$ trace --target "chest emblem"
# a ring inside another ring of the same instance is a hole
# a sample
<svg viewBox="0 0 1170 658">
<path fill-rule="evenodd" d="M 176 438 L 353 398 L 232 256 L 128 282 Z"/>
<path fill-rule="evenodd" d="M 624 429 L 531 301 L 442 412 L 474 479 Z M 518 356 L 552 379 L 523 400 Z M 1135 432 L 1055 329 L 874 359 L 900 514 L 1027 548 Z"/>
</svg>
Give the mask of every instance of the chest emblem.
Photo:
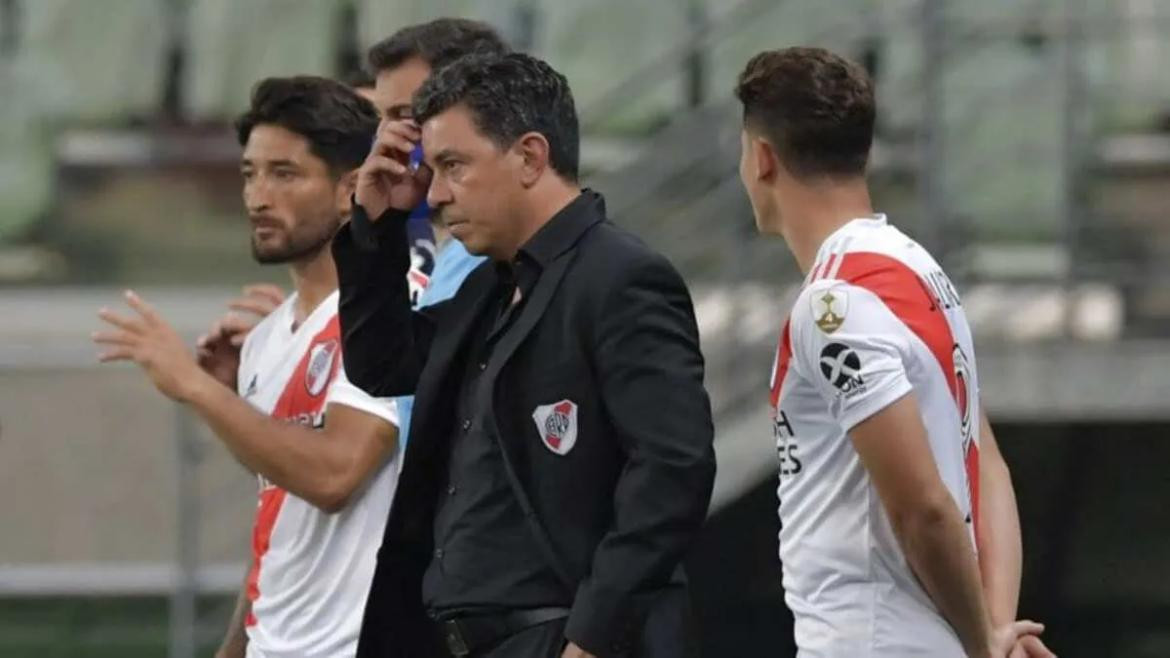
<svg viewBox="0 0 1170 658">
<path fill-rule="evenodd" d="M 569 400 L 563 400 L 553 404 L 538 406 L 532 415 L 544 446 L 557 455 L 565 455 L 573 449 L 577 438 L 578 430 L 577 414 L 578 408 L 577 404 Z"/>
<path fill-rule="evenodd" d="M 323 391 L 331 379 L 334 370 L 333 365 L 339 351 L 339 342 L 335 339 L 330 339 L 313 346 L 310 352 L 309 361 L 306 369 L 305 380 L 306 388 L 310 396 L 316 397 Z"/>
</svg>

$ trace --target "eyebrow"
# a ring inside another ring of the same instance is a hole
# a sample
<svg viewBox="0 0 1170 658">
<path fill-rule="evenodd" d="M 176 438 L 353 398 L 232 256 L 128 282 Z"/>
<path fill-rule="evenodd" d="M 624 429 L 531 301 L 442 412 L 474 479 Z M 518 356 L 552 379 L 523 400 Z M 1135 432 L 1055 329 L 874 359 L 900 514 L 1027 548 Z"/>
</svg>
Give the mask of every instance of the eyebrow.
<svg viewBox="0 0 1170 658">
<path fill-rule="evenodd" d="M 278 159 L 274 160 L 262 161 L 270 167 L 293 167 L 295 168 L 299 166 L 296 162 L 288 159 Z M 249 166 L 254 166 L 258 163 L 246 158 L 242 158 L 240 161 L 240 167 Z"/>
<path fill-rule="evenodd" d="M 448 148 L 441 150 L 431 158 L 432 162 L 439 163 L 448 160 L 462 158 L 461 154 L 454 150 Z"/>
</svg>

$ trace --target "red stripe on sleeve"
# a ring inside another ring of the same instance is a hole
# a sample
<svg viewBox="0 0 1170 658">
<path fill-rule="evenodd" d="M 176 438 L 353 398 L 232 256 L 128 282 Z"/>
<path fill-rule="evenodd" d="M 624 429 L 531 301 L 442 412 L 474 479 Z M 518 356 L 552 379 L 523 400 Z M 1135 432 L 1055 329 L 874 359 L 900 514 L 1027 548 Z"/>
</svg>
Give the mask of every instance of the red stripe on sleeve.
<svg viewBox="0 0 1170 658">
<path fill-rule="evenodd" d="M 835 253 L 831 253 L 824 263 L 817 276 L 818 279 L 828 278 L 829 273 L 832 271 L 833 266 L 839 255 Z"/>
<path fill-rule="evenodd" d="M 771 384 L 771 403 L 774 408 L 778 407 L 782 392 L 783 383 L 786 377 L 792 355 L 790 335 L 790 318 L 784 325 L 779 342 L 777 352 L 777 360 L 774 366 L 774 378 Z"/>
</svg>

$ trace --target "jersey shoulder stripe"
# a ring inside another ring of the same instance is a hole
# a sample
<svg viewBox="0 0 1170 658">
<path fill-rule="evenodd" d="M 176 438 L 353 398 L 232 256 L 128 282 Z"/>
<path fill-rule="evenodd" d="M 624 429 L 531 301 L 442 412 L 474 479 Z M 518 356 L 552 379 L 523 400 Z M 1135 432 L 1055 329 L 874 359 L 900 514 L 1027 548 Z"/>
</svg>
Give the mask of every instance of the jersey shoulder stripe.
<svg viewBox="0 0 1170 658">
<path fill-rule="evenodd" d="M 792 357 L 792 349 L 790 333 L 791 318 L 785 324 L 782 331 L 777 351 L 776 361 L 773 368 L 773 375 L 771 384 L 770 399 L 772 408 L 778 407 L 782 395 L 783 383 L 787 375 Z"/>
<path fill-rule="evenodd" d="M 951 329 L 942 309 L 935 301 L 926 284 L 914 270 L 896 258 L 872 252 L 852 252 L 844 255 L 837 270 L 837 278 L 849 284 L 868 290 L 879 298 L 901 322 L 923 342 L 934 356 L 947 381 L 952 397 L 958 394 L 953 352 L 955 345 Z"/>
<path fill-rule="evenodd" d="M 836 278 L 844 257 L 853 239 L 852 235 L 844 235 L 835 239 L 824 249 L 824 253 L 812 269 L 808 279 L 809 283 L 819 280 Z"/>
</svg>

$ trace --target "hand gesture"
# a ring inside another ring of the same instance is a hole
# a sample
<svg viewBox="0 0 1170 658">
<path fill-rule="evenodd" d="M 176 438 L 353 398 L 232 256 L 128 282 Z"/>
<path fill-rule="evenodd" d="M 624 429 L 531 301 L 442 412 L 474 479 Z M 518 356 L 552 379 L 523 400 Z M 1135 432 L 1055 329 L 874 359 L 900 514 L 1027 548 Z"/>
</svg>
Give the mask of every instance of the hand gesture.
<svg viewBox="0 0 1170 658">
<path fill-rule="evenodd" d="M 376 138 L 370 153 L 359 170 L 355 193 L 355 200 L 366 212 L 371 221 L 375 221 L 389 208 L 404 211 L 412 210 L 424 200 L 431 180 L 431 170 L 421 163 L 417 168 L 410 166 L 410 155 L 422 138 L 420 129 L 411 119 L 383 121 L 379 126 Z"/>
<path fill-rule="evenodd" d="M 284 300 L 284 292 L 280 287 L 270 284 L 252 284 L 244 287 L 242 296 L 231 301 L 228 306 L 231 310 L 214 323 L 209 331 L 198 338 L 196 345 L 196 354 L 199 366 L 229 388 L 235 389 L 240 359 L 240 350 L 248 333 L 265 317 L 278 307 Z"/>
<path fill-rule="evenodd" d="M 189 399 L 193 387 L 206 380 L 193 355 L 175 329 L 160 316 L 155 309 L 132 291 L 126 291 L 125 300 L 136 313 L 130 317 L 105 308 L 99 310 L 99 317 L 112 328 L 92 334 L 93 341 L 108 348 L 98 356 L 101 362 L 132 361 L 139 365 L 159 391 L 171 399 L 182 401 Z"/>
</svg>

